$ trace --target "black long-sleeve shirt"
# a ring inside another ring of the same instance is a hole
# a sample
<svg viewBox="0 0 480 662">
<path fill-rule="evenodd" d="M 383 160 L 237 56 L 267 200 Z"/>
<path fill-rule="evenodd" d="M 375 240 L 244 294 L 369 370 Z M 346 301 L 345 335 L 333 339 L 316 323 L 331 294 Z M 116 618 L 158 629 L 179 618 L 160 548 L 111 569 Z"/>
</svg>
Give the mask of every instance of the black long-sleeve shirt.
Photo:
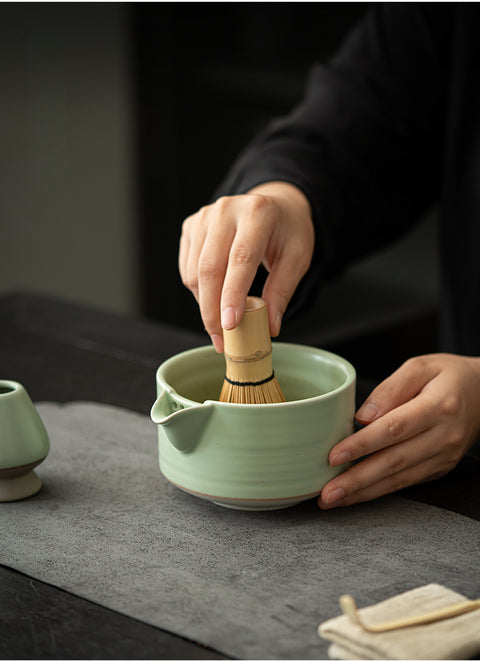
<svg viewBox="0 0 480 662">
<path fill-rule="evenodd" d="M 395 3 L 375 6 L 348 37 L 337 55 L 327 64 L 313 67 L 304 99 L 287 117 L 274 121 L 240 157 L 218 190 L 218 194 L 242 193 L 263 182 L 277 180 L 290 182 L 302 189 L 311 203 L 316 231 L 314 262 L 305 279 L 304 291 L 343 269 L 348 263 L 387 244 L 409 228 L 434 204 L 438 205 L 442 300 L 442 334 L 444 350 L 473 355 L 480 355 L 480 10 L 477 4 Z"/>
</svg>

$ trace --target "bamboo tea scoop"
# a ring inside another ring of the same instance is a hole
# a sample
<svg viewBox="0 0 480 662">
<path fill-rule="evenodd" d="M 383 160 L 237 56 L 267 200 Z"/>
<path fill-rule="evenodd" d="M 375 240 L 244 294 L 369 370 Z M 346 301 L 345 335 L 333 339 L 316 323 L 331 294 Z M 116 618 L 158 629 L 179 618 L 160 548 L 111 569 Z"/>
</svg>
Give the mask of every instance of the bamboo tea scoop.
<svg viewBox="0 0 480 662">
<path fill-rule="evenodd" d="M 269 329 L 268 314 L 266 303 L 259 297 L 247 297 L 245 311 L 241 321 L 235 329 L 223 331 L 224 341 L 224 353 L 226 364 L 226 374 L 219 400 L 223 402 L 238 403 L 261 404 L 284 402 L 285 398 L 272 369 L 272 347 Z"/>
<path fill-rule="evenodd" d="M 349 595 L 342 595 L 339 599 L 340 606 L 344 614 L 354 623 L 358 625 L 364 630 L 368 632 L 375 633 L 385 632 L 407 627 L 431 623 L 446 619 L 472 611 L 480 608 L 480 599 L 463 601 L 446 607 L 422 614 L 414 616 L 397 619 L 376 625 L 366 625 L 359 615 L 355 601 L 353 597 Z"/>
</svg>

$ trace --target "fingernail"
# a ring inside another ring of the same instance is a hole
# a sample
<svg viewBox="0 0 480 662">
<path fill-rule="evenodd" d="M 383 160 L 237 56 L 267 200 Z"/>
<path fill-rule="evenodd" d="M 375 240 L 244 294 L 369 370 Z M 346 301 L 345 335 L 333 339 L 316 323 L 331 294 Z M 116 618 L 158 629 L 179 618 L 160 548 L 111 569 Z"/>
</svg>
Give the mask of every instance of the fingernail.
<svg viewBox="0 0 480 662">
<path fill-rule="evenodd" d="M 235 310 L 231 307 L 226 307 L 222 312 L 221 320 L 223 329 L 229 330 L 234 327 L 236 322 L 236 315 Z"/>
<path fill-rule="evenodd" d="M 223 337 L 220 335 L 216 334 L 212 334 L 211 336 L 211 340 L 214 346 L 215 350 L 219 353 L 223 353 Z"/>
<path fill-rule="evenodd" d="M 379 412 L 379 408 L 372 403 L 367 403 L 362 406 L 356 414 L 355 417 L 357 420 L 363 423 L 368 423 L 372 421 Z"/>
<path fill-rule="evenodd" d="M 341 452 L 334 455 L 330 461 L 330 465 L 332 466 L 336 466 L 342 464 L 347 463 L 351 461 L 351 454 L 347 451 L 341 451 Z"/>
<path fill-rule="evenodd" d="M 345 493 L 343 489 L 341 488 L 337 488 L 327 494 L 325 500 L 326 505 L 330 505 L 339 501 L 345 497 Z"/>
<path fill-rule="evenodd" d="M 281 327 L 282 319 L 282 313 L 278 312 L 275 317 L 272 332 L 272 336 L 274 336 L 275 337 L 279 335 Z"/>
</svg>

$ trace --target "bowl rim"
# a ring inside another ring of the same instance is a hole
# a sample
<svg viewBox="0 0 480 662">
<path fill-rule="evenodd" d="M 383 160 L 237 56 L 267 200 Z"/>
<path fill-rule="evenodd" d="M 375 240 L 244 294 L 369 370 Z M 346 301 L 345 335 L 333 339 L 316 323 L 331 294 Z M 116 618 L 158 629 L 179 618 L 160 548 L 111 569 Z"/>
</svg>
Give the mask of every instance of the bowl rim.
<svg viewBox="0 0 480 662">
<path fill-rule="evenodd" d="M 294 351 L 303 351 L 308 350 L 318 355 L 331 360 L 332 363 L 340 364 L 346 373 L 346 380 L 335 389 L 309 398 L 290 400 L 286 402 L 261 404 L 237 403 L 228 403 L 210 399 L 200 402 L 190 399 L 178 393 L 173 386 L 166 381 L 164 374 L 171 364 L 188 355 L 199 354 L 210 354 L 221 357 L 212 345 L 206 345 L 182 351 L 168 358 L 156 370 L 156 384 L 162 386 L 164 390 L 169 392 L 171 396 L 186 406 L 200 406 L 208 404 L 214 404 L 226 408 L 241 408 L 257 410 L 263 410 L 272 408 L 297 406 L 301 403 L 321 402 L 334 397 L 339 393 L 346 390 L 356 382 L 356 371 L 353 365 L 348 360 L 333 352 L 313 346 L 296 343 L 280 342 L 272 342 L 272 351 L 285 347 Z"/>
</svg>

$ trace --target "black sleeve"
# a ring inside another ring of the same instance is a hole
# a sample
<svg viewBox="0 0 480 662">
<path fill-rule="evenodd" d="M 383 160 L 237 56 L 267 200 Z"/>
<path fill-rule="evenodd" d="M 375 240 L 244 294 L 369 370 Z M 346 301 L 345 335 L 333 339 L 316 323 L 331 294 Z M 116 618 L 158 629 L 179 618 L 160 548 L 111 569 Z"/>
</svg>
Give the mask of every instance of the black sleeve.
<svg viewBox="0 0 480 662">
<path fill-rule="evenodd" d="M 243 193 L 260 183 L 276 180 L 293 183 L 303 190 L 312 206 L 316 231 L 316 242 L 314 262 L 306 280 L 315 283 L 338 272 L 354 259 L 363 256 L 393 240 L 414 223 L 433 202 L 437 193 L 441 167 L 440 157 L 452 5 L 442 4 L 393 3 L 375 5 L 347 38 L 336 57 L 326 65 L 316 65 L 311 72 L 304 100 L 286 117 L 275 121 L 246 149 L 216 192 L 216 196 Z"/>
</svg>

